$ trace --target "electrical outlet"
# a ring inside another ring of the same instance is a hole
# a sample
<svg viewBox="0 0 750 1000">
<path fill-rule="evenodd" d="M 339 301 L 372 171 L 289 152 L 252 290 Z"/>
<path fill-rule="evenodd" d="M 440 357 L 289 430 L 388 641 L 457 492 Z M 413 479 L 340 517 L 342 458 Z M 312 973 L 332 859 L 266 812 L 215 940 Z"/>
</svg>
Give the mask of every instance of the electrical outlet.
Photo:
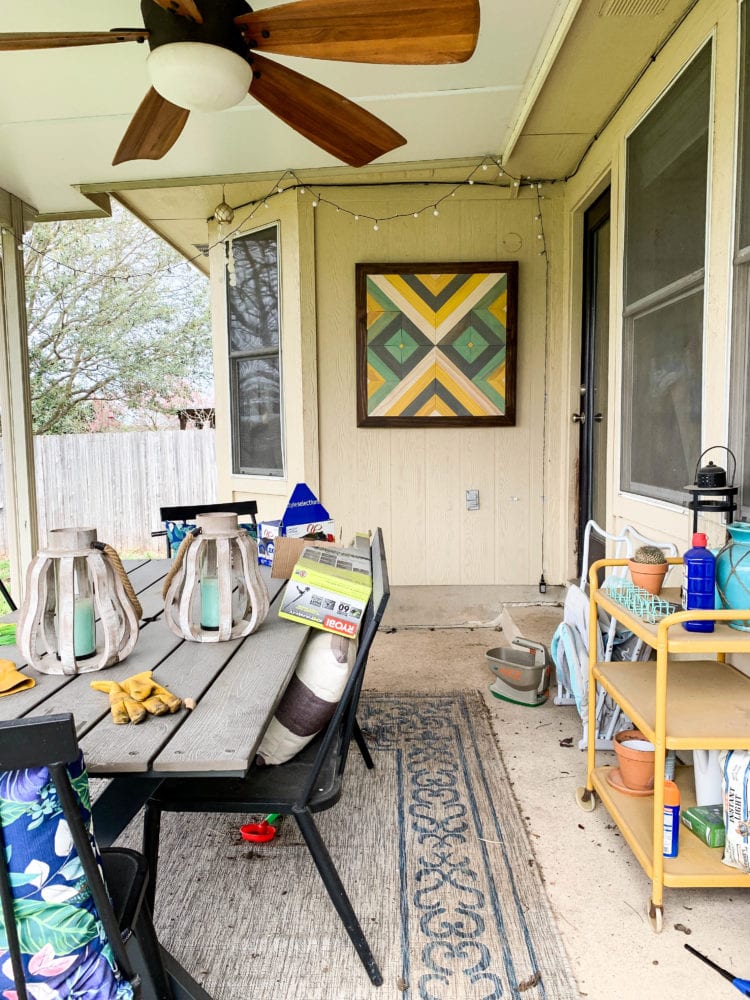
<svg viewBox="0 0 750 1000">
<path fill-rule="evenodd" d="M 475 489 L 466 490 L 466 509 L 470 511 L 480 509 L 479 490 Z"/>
</svg>

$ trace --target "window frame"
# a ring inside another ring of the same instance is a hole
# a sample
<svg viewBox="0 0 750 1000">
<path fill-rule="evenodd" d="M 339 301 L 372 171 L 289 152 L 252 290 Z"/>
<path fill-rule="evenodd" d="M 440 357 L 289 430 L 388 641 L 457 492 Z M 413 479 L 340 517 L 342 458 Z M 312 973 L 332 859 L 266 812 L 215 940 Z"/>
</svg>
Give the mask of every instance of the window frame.
<svg viewBox="0 0 750 1000">
<path fill-rule="evenodd" d="M 623 189 L 623 227 L 624 235 L 621 278 L 623 299 L 621 318 L 622 322 L 620 401 L 621 414 L 619 463 L 617 472 L 620 494 L 641 502 L 662 503 L 682 507 L 689 503 L 683 492 L 650 484 L 637 483 L 631 478 L 626 482 L 626 472 L 631 469 L 633 415 L 632 411 L 634 330 L 636 321 L 654 311 L 676 303 L 685 297 L 700 293 L 702 298 L 701 354 L 701 416 L 700 439 L 702 443 L 705 417 L 705 403 L 706 299 L 707 257 L 709 249 L 711 201 L 711 173 L 715 100 L 714 95 L 716 60 L 715 38 L 712 34 L 700 44 L 666 87 L 644 113 L 625 138 L 624 163 L 628 162 L 628 143 L 639 128 L 679 82 L 694 63 L 708 48 L 710 52 L 706 168 L 705 219 L 702 265 L 635 301 L 625 304 L 628 236 L 626 207 L 627 201 L 628 170 L 626 165 Z"/>
<path fill-rule="evenodd" d="M 750 190 L 744 191 L 743 180 L 750 179 L 750 169 L 747 169 L 747 178 L 743 178 L 744 168 L 750 168 L 750 131 L 750 116 L 746 102 L 750 102 L 746 89 L 750 82 L 750 14 L 747 0 L 742 0 L 738 8 L 738 57 L 736 123 L 735 198 L 732 273 L 732 289 L 729 403 L 729 444 L 736 459 L 735 485 L 739 487 L 737 499 L 737 517 L 750 521 L 750 495 L 745 495 L 744 484 L 750 442 L 746 442 L 745 428 L 750 400 L 750 388 L 748 384 L 750 360 L 750 232 L 747 245 L 741 246 L 743 206 L 750 214 Z"/>
<path fill-rule="evenodd" d="M 278 322 L 278 342 L 275 348 L 240 351 L 232 349 L 230 299 L 233 289 L 230 280 L 226 281 L 225 295 L 226 299 L 226 342 L 229 386 L 229 406 L 232 466 L 231 475 L 276 481 L 285 479 L 287 471 L 286 442 L 284 411 L 283 335 L 281 229 L 278 220 L 264 224 L 235 237 L 228 248 L 228 253 L 233 253 L 236 244 L 273 229 L 275 233 L 276 253 L 276 303 Z M 281 468 L 270 470 L 265 466 L 242 466 L 241 459 L 240 408 L 239 404 L 240 396 L 239 375 L 240 361 L 249 360 L 276 360 L 278 369 L 279 415 L 279 431 L 281 458 Z"/>
</svg>

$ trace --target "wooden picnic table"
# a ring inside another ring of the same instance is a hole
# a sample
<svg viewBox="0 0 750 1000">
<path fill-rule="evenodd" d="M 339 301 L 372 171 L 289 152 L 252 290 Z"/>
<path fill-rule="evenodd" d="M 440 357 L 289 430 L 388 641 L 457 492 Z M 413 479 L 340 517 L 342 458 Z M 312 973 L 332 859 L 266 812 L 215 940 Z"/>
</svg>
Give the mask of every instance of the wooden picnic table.
<svg viewBox="0 0 750 1000">
<path fill-rule="evenodd" d="M 0 720 L 71 712 L 90 777 L 111 779 L 94 803 L 95 830 L 100 847 L 112 844 L 163 778 L 220 777 L 244 776 L 255 758 L 256 750 L 293 673 L 310 629 L 277 616 L 285 581 L 272 579 L 266 567 L 260 568 L 271 599 L 270 613 L 255 633 L 242 639 L 211 643 L 190 642 L 172 634 L 164 621 L 162 587 L 170 566 L 169 559 L 126 561 L 127 572 L 144 610 L 136 647 L 123 663 L 98 671 L 71 676 L 40 673 L 25 662 L 16 646 L 1 647 L 0 655 L 13 660 L 37 682 L 33 688 L 0 699 Z M 107 695 L 90 687 L 91 680 L 121 680 L 145 670 L 153 670 L 156 679 L 178 697 L 194 699 L 196 706 L 191 712 L 183 708 L 174 715 L 150 716 L 141 724 L 115 725 L 111 717 Z M 169 955 L 164 955 L 176 1000 L 204 1000 L 206 995 Z"/>
</svg>

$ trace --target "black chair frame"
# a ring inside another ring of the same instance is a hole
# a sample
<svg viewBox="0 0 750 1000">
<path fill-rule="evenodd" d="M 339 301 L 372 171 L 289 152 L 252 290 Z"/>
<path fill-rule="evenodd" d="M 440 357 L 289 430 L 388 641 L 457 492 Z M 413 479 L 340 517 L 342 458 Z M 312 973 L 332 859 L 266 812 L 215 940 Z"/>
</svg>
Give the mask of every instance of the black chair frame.
<svg viewBox="0 0 750 1000">
<path fill-rule="evenodd" d="M 198 514 L 217 512 L 229 512 L 241 515 L 250 515 L 252 525 L 257 524 L 257 501 L 252 500 L 248 501 L 229 501 L 225 503 L 212 503 L 160 507 L 159 518 L 162 523 L 169 521 L 184 523 L 188 521 L 193 521 Z M 165 529 L 150 532 L 152 537 L 166 537 L 167 556 L 171 557 L 170 543 Z"/>
<path fill-rule="evenodd" d="M 135 997 L 144 1000 L 172 1000 L 172 994 L 148 907 L 145 903 L 149 875 L 145 860 L 138 852 L 123 848 L 109 848 L 101 851 L 105 886 L 66 767 L 77 759 L 79 752 L 72 715 L 64 714 L 0 722 L 0 768 L 4 771 L 44 766 L 48 767 L 108 941 L 124 978 L 132 983 Z M 0 894 L 16 991 L 19 1000 L 29 1000 L 14 914 L 14 901 L 5 854 L 5 839 L 0 826 Z"/>
<path fill-rule="evenodd" d="M 157 869 L 161 815 L 163 811 L 195 813 L 200 812 L 277 813 L 294 817 L 328 893 L 373 984 L 382 985 L 382 977 L 333 861 L 313 819 L 313 814 L 330 808 L 340 799 L 350 742 L 354 738 L 368 767 L 372 767 L 372 760 L 356 720 L 356 713 L 370 648 L 383 616 L 390 592 L 381 531 L 377 528 L 371 547 L 373 590 L 362 621 L 357 656 L 340 701 L 327 727 L 300 753 L 286 763 L 273 766 L 252 765 L 244 779 L 167 779 L 161 784 L 145 806 L 143 851 L 153 876 L 149 895 L 153 903 Z"/>
</svg>

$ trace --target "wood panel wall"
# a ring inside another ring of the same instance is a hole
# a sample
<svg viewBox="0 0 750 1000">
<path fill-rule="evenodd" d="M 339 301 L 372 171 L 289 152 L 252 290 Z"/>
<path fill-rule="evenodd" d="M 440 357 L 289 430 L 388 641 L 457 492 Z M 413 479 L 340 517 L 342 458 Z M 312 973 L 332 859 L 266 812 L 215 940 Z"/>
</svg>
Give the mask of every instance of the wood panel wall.
<svg viewBox="0 0 750 1000">
<path fill-rule="evenodd" d="M 414 219 L 411 213 L 436 196 L 434 191 L 417 185 L 348 192 L 342 188 L 333 195 L 339 204 L 379 218 L 406 211 L 409 217 L 381 224 L 377 233 L 370 222 L 321 206 L 315 216 L 315 248 L 321 496 L 347 539 L 354 531 L 380 525 L 384 530 L 394 584 L 536 584 L 542 570 L 542 527 L 561 507 L 560 490 L 570 476 L 556 469 L 556 485 L 543 483 L 545 414 L 545 348 L 553 355 L 561 349 L 546 293 L 546 258 L 540 251 L 537 193 L 526 187 L 516 198 L 510 190 L 466 187 L 441 205 L 439 218 L 429 210 Z M 517 410 L 516 427 L 398 429 L 356 428 L 354 272 L 356 262 L 482 261 L 519 260 Z M 559 201 L 551 187 L 542 201 L 547 256 L 554 267 Z M 549 385 L 551 401 L 546 423 L 559 427 L 562 394 Z M 465 491 L 480 490 L 480 510 L 466 511 Z M 563 571 L 560 558 L 556 567 L 544 567 L 548 580 Z M 558 360 L 551 370 L 559 372 L 563 366 Z"/>
</svg>

